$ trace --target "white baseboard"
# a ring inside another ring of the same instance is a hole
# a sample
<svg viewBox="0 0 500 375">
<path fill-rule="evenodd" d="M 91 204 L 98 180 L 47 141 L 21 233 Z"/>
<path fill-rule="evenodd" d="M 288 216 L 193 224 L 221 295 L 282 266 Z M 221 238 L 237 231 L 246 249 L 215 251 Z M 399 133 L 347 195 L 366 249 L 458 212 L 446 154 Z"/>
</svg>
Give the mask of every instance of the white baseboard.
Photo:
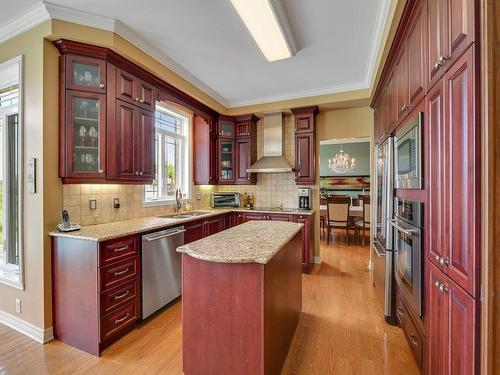
<svg viewBox="0 0 500 375">
<path fill-rule="evenodd" d="M 320 256 L 315 256 L 314 259 L 314 263 L 317 264 L 321 264 L 321 260 Z"/>
<path fill-rule="evenodd" d="M 43 344 L 48 342 L 54 339 L 53 332 L 53 328 L 51 327 L 44 330 L 24 320 L 14 316 L 0 310 L 0 323 L 1 323 L 38 342 Z"/>
</svg>

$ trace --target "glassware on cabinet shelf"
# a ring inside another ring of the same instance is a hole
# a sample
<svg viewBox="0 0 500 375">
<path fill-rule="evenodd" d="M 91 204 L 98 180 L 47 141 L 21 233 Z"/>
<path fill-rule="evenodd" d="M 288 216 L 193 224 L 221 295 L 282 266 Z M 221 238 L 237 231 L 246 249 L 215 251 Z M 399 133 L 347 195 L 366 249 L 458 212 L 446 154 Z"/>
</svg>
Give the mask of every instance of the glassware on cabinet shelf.
<svg viewBox="0 0 500 375">
<path fill-rule="evenodd" d="M 83 86 L 99 87 L 100 83 L 100 77 L 99 66 L 95 65 L 83 64 L 79 63 L 75 63 L 73 70 L 74 83 L 78 85 Z"/>
<path fill-rule="evenodd" d="M 89 137 L 90 137 L 92 142 L 92 146 L 94 147 L 96 146 L 97 132 L 95 128 L 93 127 L 91 127 L 89 131 Z"/>
<path fill-rule="evenodd" d="M 80 137 L 81 139 L 80 146 L 85 146 L 85 139 L 87 131 L 85 126 L 83 125 L 81 125 L 79 132 Z"/>
</svg>

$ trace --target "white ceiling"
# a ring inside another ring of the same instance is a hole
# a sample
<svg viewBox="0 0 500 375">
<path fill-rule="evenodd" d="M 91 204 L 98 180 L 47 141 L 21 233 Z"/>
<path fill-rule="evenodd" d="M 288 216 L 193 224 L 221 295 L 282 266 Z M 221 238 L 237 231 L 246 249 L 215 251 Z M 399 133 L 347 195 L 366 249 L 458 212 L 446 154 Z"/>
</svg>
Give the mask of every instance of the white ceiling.
<svg viewBox="0 0 500 375">
<path fill-rule="evenodd" d="M 369 84 L 387 15 L 389 0 L 282 0 L 300 51 L 291 59 L 269 62 L 265 59 L 228 0 L 52 0 L 45 6 L 52 17 L 109 29 L 119 33 L 226 106 L 231 107 L 366 88 Z M 7 30 L 16 15 L 20 17 L 28 10 L 39 9 L 41 0 L 0 0 L 2 11 L 0 15 L 0 41 L 2 29 Z"/>
</svg>

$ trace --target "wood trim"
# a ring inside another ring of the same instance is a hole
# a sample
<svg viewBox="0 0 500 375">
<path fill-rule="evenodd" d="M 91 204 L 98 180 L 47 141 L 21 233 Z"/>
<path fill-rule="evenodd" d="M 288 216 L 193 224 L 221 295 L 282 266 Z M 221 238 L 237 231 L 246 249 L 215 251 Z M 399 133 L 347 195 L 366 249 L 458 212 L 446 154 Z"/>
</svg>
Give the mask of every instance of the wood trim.
<svg viewBox="0 0 500 375">
<path fill-rule="evenodd" d="M 158 100 L 163 101 L 170 101 L 182 105 L 208 120 L 208 118 L 216 118 L 219 116 L 218 112 L 199 101 L 183 91 L 161 79 L 110 49 L 109 48 L 97 46 L 65 39 L 60 39 L 53 42 L 61 54 L 66 54 L 71 53 L 85 56 L 101 58 L 137 76 L 141 79 L 155 86 L 158 90 Z"/>
</svg>

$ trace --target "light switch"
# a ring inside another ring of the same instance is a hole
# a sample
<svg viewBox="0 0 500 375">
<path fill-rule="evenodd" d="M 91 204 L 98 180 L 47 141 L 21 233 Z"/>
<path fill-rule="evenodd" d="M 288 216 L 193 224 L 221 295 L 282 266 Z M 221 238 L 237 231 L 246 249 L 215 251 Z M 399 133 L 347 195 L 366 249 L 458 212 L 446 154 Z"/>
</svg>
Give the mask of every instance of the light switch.
<svg viewBox="0 0 500 375">
<path fill-rule="evenodd" d="M 97 208 L 97 202 L 96 198 L 93 198 L 89 200 L 89 209 L 94 210 L 98 209 Z"/>
</svg>

